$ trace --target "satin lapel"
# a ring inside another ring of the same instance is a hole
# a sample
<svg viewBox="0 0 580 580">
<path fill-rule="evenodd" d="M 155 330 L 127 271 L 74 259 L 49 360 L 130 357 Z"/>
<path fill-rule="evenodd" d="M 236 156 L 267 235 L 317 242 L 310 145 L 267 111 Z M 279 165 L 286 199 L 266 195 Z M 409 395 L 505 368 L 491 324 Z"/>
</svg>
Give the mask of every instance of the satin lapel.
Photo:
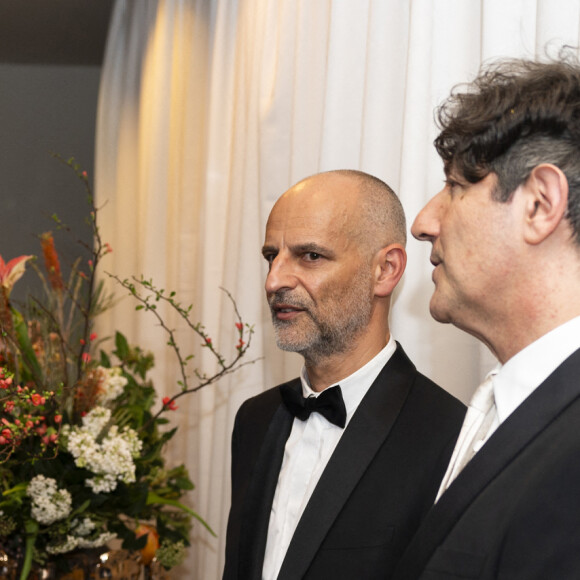
<svg viewBox="0 0 580 580">
<path fill-rule="evenodd" d="M 239 577 L 245 580 L 260 580 L 262 576 L 262 570 L 272 503 L 283 458 L 285 445 L 290 433 L 294 418 L 281 403 L 273 417 L 265 436 L 248 490 L 244 510 L 240 542 Z"/>
<path fill-rule="evenodd" d="M 469 506 L 494 478 L 509 466 L 510 462 L 568 406 L 580 396 L 580 349 L 574 353 L 543 382 L 506 420 L 489 439 L 485 445 L 464 468 L 457 478 L 430 511 L 410 545 L 397 569 L 401 573 L 395 575 L 395 579 L 413 579 L 418 577 L 437 548 L 442 542 Z"/>
<path fill-rule="evenodd" d="M 389 434 L 409 392 L 411 384 L 411 374 L 415 372 L 415 368 L 403 352 L 399 345 L 397 350 L 383 369 L 365 396 L 347 427 L 323 473 L 300 520 L 289 547 L 277 580 L 295 580 L 303 577 L 332 525 L 355 487 Z"/>
</svg>

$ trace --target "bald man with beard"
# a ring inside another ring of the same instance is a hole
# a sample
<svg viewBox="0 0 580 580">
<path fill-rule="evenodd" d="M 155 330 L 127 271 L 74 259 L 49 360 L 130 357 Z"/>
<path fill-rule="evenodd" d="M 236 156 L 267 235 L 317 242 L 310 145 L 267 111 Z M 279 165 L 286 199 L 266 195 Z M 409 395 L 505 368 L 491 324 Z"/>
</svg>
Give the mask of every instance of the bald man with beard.
<svg viewBox="0 0 580 580">
<path fill-rule="evenodd" d="M 403 209 L 395 193 L 381 180 L 359 171 L 341 170 L 314 175 L 296 184 L 278 199 L 267 221 L 263 255 L 269 266 L 265 287 L 279 348 L 298 353 L 305 359 L 301 376 L 246 401 L 237 413 L 232 440 L 232 500 L 227 533 L 225 580 L 364 580 L 389 578 L 408 542 L 435 498 L 463 420 L 465 406 L 418 372 L 389 331 L 391 296 L 406 266 L 406 229 Z"/>
</svg>

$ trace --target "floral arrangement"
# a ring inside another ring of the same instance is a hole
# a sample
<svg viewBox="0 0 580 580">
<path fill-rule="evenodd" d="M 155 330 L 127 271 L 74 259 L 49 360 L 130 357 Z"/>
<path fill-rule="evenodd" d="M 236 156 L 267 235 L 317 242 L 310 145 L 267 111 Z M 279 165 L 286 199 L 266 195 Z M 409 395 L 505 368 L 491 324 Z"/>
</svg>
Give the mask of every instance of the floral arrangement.
<svg viewBox="0 0 580 580">
<path fill-rule="evenodd" d="M 201 324 L 190 322 L 191 307 L 181 307 L 173 294 L 157 289 L 152 282 L 143 279 L 123 280 L 113 276 L 137 301 L 136 308 L 151 312 L 166 333 L 181 373 L 176 394 L 157 403 L 156 392 L 147 375 L 155 363 L 151 354 L 129 344 L 121 332 L 117 332 L 110 353 L 99 347 L 105 343 L 94 334 L 94 319 L 112 303 L 96 276 L 100 261 L 113 249 L 101 240 L 97 222 L 97 213 L 87 175 L 72 158 L 67 161 L 84 185 L 90 208 L 89 223 L 93 240 L 91 245 L 82 244 L 85 255 L 72 263 L 66 281 L 52 233 L 41 235 L 42 261 L 26 254 L 6 262 L 0 255 L 0 547 L 7 554 L 22 561 L 20 579 L 25 580 L 34 566 L 62 560 L 77 549 L 102 548 L 115 537 L 127 551 L 142 551 L 145 564 L 154 557 L 165 569 L 177 565 L 183 559 L 192 522 L 197 521 L 213 533 L 205 521 L 180 500 L 193 486 L 185 466 L 166 467 L 162 449 L 177 431 L 169 426 L 166 414 L 176 409 L 176 399 L 215 382 L 221 377 L 238 369 L 250 343 L 252 328 L 243 322 L 231 295 L 238 338 L 230 361 L 218 352 Z M 174 310 L 215 357 L 217 372 L 209 376 L 187 367 L 193 356 L 183 356 L 173 333 L 156 307 L 161 301 Z M 30 295 L 22 305 L 11 297 L 12 289 L 28 268 L 35 269 L 44 290 L 42 300 Z M 71 230 L 53 215 L 58 230 Z"/>
</svg>

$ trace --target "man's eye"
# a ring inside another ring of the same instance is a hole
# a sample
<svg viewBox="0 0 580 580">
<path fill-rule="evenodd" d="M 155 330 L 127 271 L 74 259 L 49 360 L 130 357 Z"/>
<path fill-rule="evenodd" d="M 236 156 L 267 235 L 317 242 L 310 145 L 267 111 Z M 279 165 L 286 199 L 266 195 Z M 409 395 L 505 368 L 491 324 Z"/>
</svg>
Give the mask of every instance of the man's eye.
<svg viewBox="0 0 580 580">
<path fill-rule="evenodd" d="M 319 254 L 315 252 L 309 252 L 305 254 L 305 258 L 309 261 L 316 261 L 323 257 Z"/>
<path fill-rule="evenodd" d="M 270 267 L 276 256 L 275 254 L 265 254 L 263 257 L 268 263 Z"/>
</svg>

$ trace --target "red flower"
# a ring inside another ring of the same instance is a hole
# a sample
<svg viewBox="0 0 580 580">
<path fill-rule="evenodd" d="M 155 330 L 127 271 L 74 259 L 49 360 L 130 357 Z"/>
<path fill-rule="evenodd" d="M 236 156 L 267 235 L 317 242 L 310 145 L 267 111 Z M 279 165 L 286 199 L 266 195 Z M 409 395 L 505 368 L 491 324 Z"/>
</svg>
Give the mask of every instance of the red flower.
<svg viewBox="0 0 580 580">
<path fill-rule="evenodd" d="M 6 389 L 11 385 L 13 381 L 12 377 L 7 377 L 9 378 L 0 378 L 0 389 Z"/>
<path fill-rule="evenodd" d="M 207 345 L 211 345 L 212 343 L 212 339 L 208 337 L 207 338 L 206 336 L 205 341 Z"/>
<path fill-rule="evenodd" d="M 46 435 L 43 437 L 42 438 L 43 443 L 46 445 L 53 443 L 57 440 L 57 436 L 54 432 L 53 434 L 47 435 Z"/>
<path fill-rule="evenodd" d="M 243 324 L 241 322 L 237 322 L 236 324 L 235 322 L 235 325 L 238 330 L 238 331 L 242 331 L 243 327 Z"/>
<path fill-rule="evenodd" d="M 82 360 L 85 364 L 89 363 L 91 359 L 91 355 L 87 352 L 84 352 L 82 355 Z"/>
<path fill-rule="evenodd" d="M 62 415 L 58 415 L 58 414 L 54 416 L 54 421 L 56 424 L 60 424 L 62 420 Z"/>
<path fill-rule="evenodd" d="M 163 405 L 171 410 L 177 410 L 177 406 L 174 400 L 173 399 L 172 401 L 170 397 L 164 397 L 163 400 Z"/>
<path fill-rule="evenodd" d="M 31 395 L 31 400 L 33 405 L 36 406 L 43 405 L 45 402 L 45 397 L 44 397 L 39 394 L 35 393 Z"/>
<path fill-rule="evenodd" d="M 12 412 L 15 406 L 15 405 L 14 401 L 10 400 L 4 404 L 4 408 L 5 412 L 10 413 Z"/>
<path fill-rule="evenodd" d="M 90 342 L 91 341 L 93 341 L 97 338 L 97 334 L 95 333 L 91 333 L 89 337 Z"/>
</svg>

